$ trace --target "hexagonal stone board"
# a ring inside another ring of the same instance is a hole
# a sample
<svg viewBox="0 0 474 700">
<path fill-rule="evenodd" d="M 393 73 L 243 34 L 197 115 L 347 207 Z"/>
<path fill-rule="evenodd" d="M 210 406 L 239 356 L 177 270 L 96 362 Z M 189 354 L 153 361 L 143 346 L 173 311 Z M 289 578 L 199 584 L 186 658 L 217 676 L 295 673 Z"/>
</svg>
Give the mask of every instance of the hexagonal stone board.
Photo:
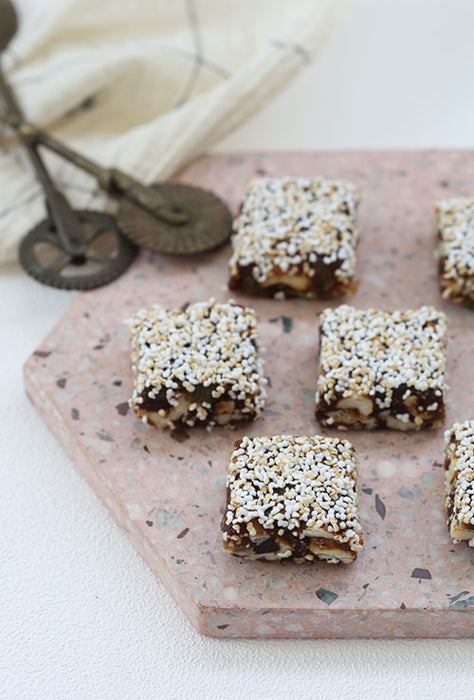
<svg viewBox="0 0 474 700">
<path fill-rule="evenodd" d="M 360 459 L 359 492 L 365 547 L 354 565 L 333 567 L 321 562 L 304 564 L 241 561 L 221 552 L 220 521 L 225 499 L 225 474 L 228 452 L 241 434 L 315 434 L 323 432 L 314 419 L 314 391 L 317 373 L 317 315 L 325 302 L 261 300 L 232 295 L 256 309 L 266 354 L 266 372 L 271 381 L 265 417 L 245 430 L 189 431 L 187 438 L 143 425 L 127 407 L 132 385 L 127 334 L 123 321 L 138 308 L 156 301 L 170 307 L 214 296 L 220 300 L 232 298 L 226 287 L 228 247 L 193 260 L 179 260 L 142 253 L 129 271 L 111 286 L 81 295 L 25 365 L 25 381 L 28 394 L 70 456 L 192 623 L 204 634 L 227 637 L 310 637 L 471 636 L 474 599 L 473 550 L 466 545 L 452 546 L 445 524 L 443 488 L 443 436 L 441 430 L 415 434 L 348 432 Z M 439 198 L 473 193 L 473 153 L 444 151 L 440 152 L 346 152 L 212 156 L 196 161 L 180 179 L 215 190 L 235 209 L 247 180 L 256 173 L 314 175 L 350 179 L 360 187 L 363 197 L 360 213 L 361 240 L 358 251 L 359 290 L 345 301 L 359 307 L 408 308 L 430 303 L 445 311 L 450 318 L 448 423 L 474 417 L 472 398 L 474 383 L 474 313 L 439 298 L 432 206 Z"/>
</svg>

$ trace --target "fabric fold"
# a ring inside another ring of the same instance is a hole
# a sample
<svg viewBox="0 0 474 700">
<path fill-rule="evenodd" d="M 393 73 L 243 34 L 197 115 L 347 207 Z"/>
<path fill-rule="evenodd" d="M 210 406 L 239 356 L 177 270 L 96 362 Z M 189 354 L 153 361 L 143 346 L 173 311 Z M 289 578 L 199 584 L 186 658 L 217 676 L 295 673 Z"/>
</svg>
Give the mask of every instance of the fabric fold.
<svg viewBox="0 0 474 700">
<path fill-rule="evenodd" d="M 229 0 L 223 3 L 216 0 L 142 0 L 138 3 L 84 0 L 64 0 L 37 18 L 21 17 L 21 30 L 2 57 L 2 64 L 28 120 L 42 127 L 85 155 L 106 166 L 115 166 L 146 182 L 168 179 L 180 168 L 199 155 L 259 109 L 303 67 L 316 56 L 347 11 L 349 0 L 302 0 L 292 3 L 282 0 Z M 0 126 L 0 263 L 15 260 L 19 239 L 45 215 L 42 194 L 29 165 L 12 133 Z M 53 155 L 43 152 L 51 173 L 75 207 L 114 211 L 116 203 L 99 192 L 93 178 Z"/>
</svg>

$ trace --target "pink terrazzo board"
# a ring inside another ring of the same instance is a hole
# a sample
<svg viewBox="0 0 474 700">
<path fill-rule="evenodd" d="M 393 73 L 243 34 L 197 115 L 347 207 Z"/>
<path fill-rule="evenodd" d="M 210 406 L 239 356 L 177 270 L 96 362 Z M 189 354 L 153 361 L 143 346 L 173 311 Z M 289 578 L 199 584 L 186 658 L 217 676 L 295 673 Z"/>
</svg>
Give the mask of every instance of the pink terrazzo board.
<svg viewBox="0 0 474 700">
<path fill-rule="evenodd" d="M 350 431 L 345 434 L 357 449 L 360 465 L 358 485 L 365 547 L 354 564 L 334 566 L 323 563 L 247 562 L 221 552 L 220 520 L 225 501 L 226 462 L 234 441 L 244 434 L 332 434 L 318 425 L 314 417 L 314 397 L 317 374 L 317 314 L 328 302 L 262 300 L 230 293 L 226 287 L 229 246 L 196 259 L 173 259 L 142 252 L 128 272 L 110 286 L 81 295 L 25 365 L 26 391 L 54 434 L 193 625 L 203 634 L 224 637 L 474 637 L 474 551 L 465 544 L 453 545 L 448 535 L 444 507 L 443 430 L 415 433 Z M 235 211 L 247 180 L 256 174 L 319 176 L 348 179 L 359 186 L 363 199 L 359 212 L 361 234 L 357 271 L 360 282 L 357 292 L 341 300 L 361 308 L 414 308 L 429 303 L 446 312 L 450 320 L 448 358 L 449 403 L 446 424 L 474 417 L 474 312 L 439 298 L 433 214 L 433 202 L 446 197 L 474 194 L 474 152 L 468 151 L 379 152 L 375 151 L 225 155 L 202 157 L 181 174 L 180 180 L 215 190 Z M 132 389 L 127 331 L 122 322 L 139 308 L 158 301 L 170 308 L 213 296 L 220 300 L 232 298 L 255 307 L 266 352 L 266 373 L 271 383 L 264 418 L 238 431 L 190 429 L 187 439 L 143 424 L 126 405 Z"/>
</svg>

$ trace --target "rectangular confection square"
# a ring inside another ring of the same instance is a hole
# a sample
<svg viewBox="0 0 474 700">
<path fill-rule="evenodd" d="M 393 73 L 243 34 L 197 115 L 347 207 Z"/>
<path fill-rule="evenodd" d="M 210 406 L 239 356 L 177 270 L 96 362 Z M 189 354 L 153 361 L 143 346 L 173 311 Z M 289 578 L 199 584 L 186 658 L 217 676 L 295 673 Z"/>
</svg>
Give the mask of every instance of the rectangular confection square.
<svg viewBox="0 0 474 700">
<path fill-rule="evenodd" d="M 446 506 L 448 518 L 448 526 L 451 538 L 456 543 L 467 539 L 470 546 L 474 547 L 474 420 L 468 420 L 462 423 L 454 423 L 451 429 L 445 432 L 445 461 L 446 479 L 445 486 Z"/>
<path fill-rule="evenodd" d="M 233 253 L 229 262 L 229 288 L 251 294 L 274 297 L 296 296 L 321 298 L 338 296 L 353 290 L 356 259 L 355 251 L 358 239 L 356 217 L 359 195 L 354 185 L 343 181 L 332 181 L 321 178 L 286 177 L 261 177 L 254 179 L 248 184 L 239 214 L 234 221 Z"/>
<path fill-rule="evenodd" d="M 161 428 L 173 428 L 198 425 L 236 427 L 260 416 L 265 402 L 267 381 L 263 374 L 263 366 L 254 310 L 231 302 L 219 303 L 212 299 L 208 301 L 189 304 L 185 308 L 168 310 L 157 303 L 149 309 L 142 309 L 128 322 L 132 351 L 132 363 L 135 379 L 133 395 L 129 402 L 135 412 L 143 421 Z"/>
<path fill-rule="evenodd" d="M 325 309 L 320 315 L 319 374 L 316 395 L 316 417 L 323 426 L 356 429 L 390 428 L 404 431 L 443 426 L 445 409 L 445 356 L 447 341 L 447 323 L 445 315 L 432 307 L 423 306 L 417 310 L 387 312 L 373 309 L 359 310 L 346 305 L 331 309 Z"/>
<path fill-rule="evenodd" d="M 291 559 L 299 563 L 320 558 L 330 563 L 352 563 L 364 545 L 359 520 L 356 488 L 357 464 L 354 449 L 349 441 L 332 437 L 278 435 L 271 437 L 245 437 L 236 442 L 228 464 L 226 509 L 222 520 L 223 546 L 225 551 L 243 558 L 272 560 Z"/>
<path fill-rule="evenodd" d="M 439 260 L 440 285 L 442 296 L 461 303 L 474 303 L 474 198 L 458 198 L 439 202 L 436 206 L 435 211 L 439 242 L 438 254 Z"/>
</svg>

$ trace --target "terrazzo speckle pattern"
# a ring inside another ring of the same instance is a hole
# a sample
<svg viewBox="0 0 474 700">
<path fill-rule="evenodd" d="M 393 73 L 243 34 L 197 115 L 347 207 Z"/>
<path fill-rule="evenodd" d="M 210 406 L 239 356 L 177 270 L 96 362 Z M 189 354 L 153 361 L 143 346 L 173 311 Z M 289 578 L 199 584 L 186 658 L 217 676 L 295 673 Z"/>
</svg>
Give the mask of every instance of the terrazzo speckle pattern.
<svg viewBox="0 0 474 700">
<path fill-rule="evenodd" d="M 225 503 L 226 462 L 234 441 L 245 434 L 334 434 L 318 425 L 313 415 L 317 372 L 317 313 L 327 306 L 336 306 L 340 301 L 249 299 L 226 289 L 229 246 L 194 260 L 175 260 L 143 252 L 123 277 L 107 287 L 82 294 L 25 365 L 25 385 L 30 398 L 90 484 L 196 628 L 206 635 L 229 637 L 474 637 L 474 553 L 468 546 L 451 544 L 444 509 L 443 429 L 414 434 L 354 431 L 343 433 L 355 446 L 359 461 L 360 520 L 364 531 L 365 547 L 351 567 L 329 566 L 322 562 L 303 564 L 241 561 L 222 552 L 219 526 Z M 386 310 L 431 304 L 446 313 L 449 321 L 447 426 L 473 415 L 474 365 L 472 360 L 474 312 L 441 299 L 438 286 L 433 204 L 444 197 L 472 195 L 474 184 L 474 154 L 466 151 L 338 152 L 211 156 L 200 159 L 182 174 L 181 180 L 213 189 L 236 209 L 247 181 L 256 174 L 322 176 L 353 181 L 363 194 L 359 211 L 358 290 L 342 300 L 360 308 L 377 307 Z M 122 322 L 140 308 L 156 301 L 170 308 L 212 296 L 221 301 L 231 298 L 256 308 L 269 381 L 267 406 L 263 418 L 245 429 L 175 432 L 159 430 L 140 422 L 126 404 L 133 383 L 127 330 Z"/>
</svg>

